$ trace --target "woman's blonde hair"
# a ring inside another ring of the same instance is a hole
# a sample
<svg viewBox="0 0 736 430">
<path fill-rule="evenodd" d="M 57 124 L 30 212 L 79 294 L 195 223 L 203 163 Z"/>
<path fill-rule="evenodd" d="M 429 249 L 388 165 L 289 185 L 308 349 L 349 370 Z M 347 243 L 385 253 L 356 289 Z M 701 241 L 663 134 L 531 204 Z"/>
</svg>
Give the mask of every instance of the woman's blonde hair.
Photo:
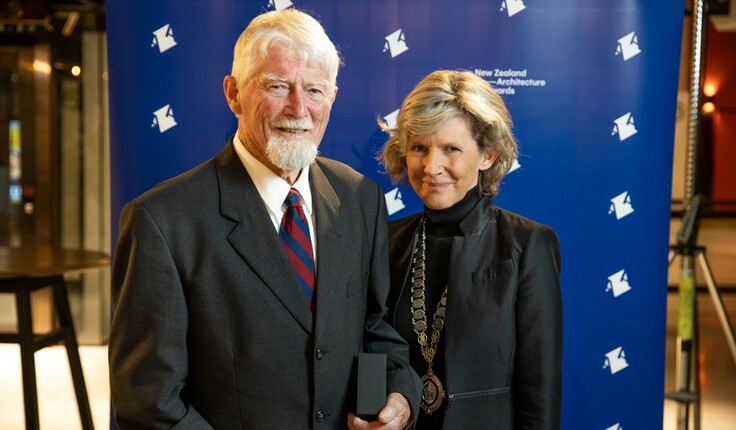
<svg viewBox="0 0 736 430">
<path fill-rule="evenodd" d="M 431 73 L 419 82 L 403 102 L 397 118 L 396 127 L 391 127 L 379 119 L 379 126 L 391 136 L 382 148 L 378 158 L 393 181 L 407 183 L 407 173 L 406 154 L 407 144 L 413 137 L 430 135 L 436 132 L 449 120 L 458 117 L 466 119 L 473 137 L 482 153 L 497 150 L 498 156 L 490 168 L 479 172 L 478 185 L 482 193 L 494 196 L 498 193 L 500 181 L 509 171 L 518 154 L 518 148 L 511 130 L 512 121 L 504 102 L 487 81 L 470 72 L 460 71 L 439 70 Z"/>
</svg>

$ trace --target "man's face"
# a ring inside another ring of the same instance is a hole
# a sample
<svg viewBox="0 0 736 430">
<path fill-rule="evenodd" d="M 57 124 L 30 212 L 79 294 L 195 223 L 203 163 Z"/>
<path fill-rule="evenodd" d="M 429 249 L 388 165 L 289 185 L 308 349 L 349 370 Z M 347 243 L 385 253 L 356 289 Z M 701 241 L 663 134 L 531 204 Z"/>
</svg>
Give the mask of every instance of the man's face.
<svg viewBox="0 0 736 430">
<path fill-rule="evenodd" d="M 309 66 L 303 62 L 278 50 L 272 50 L 252 79 L 239 87 L 233 77 L 227 77 L 224 84 L 226 96 L 231 109 L 238 116 L 239 136 L 251 154 L 279 175 L 300 170 L 313 161 L 327 125 L 331 108 L 337 88 L 328 82 L 328 74 L 322 69 Z"/>
</svg>

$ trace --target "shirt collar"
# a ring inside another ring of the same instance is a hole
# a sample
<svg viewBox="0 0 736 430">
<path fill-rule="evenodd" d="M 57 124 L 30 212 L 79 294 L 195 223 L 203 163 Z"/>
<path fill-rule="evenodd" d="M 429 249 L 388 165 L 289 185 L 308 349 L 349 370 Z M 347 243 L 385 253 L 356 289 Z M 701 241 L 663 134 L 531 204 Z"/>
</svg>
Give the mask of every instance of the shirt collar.
<svg viewBox="0 0 736 430">
<path fill-rule="evenodd" d="M 254 157 L 246 148 L 236 133 L 233 139 L 234 148 L 237 154 L 255 185 L 262 199 L 269 209 L 275 213 L 284 212 L 282 207 L 290 189 L 293 187 L 300 193 L 302 205 L 307 216 L 312 216 L 312 200 L 311 189 L 309 183 L 309 166 L 303 168 L 296 182 L 292 186 L 287 182 Z"/>
</svg>

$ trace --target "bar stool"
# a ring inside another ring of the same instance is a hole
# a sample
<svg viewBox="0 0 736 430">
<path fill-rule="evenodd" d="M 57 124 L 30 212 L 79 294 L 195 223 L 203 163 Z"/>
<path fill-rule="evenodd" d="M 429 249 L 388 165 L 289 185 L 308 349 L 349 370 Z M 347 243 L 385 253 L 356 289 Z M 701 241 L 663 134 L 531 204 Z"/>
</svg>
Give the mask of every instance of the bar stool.
<svg viewBox="0 0 736 430">
<path fill-rule="evenodd" d="M 16 299 L 17 319 L 17 333 L 0 333 L 0 343 L 18 343 L 20 347 L 26 425 L 26 429 L 39 429 L 39 423 L 35 356 L 35 352 L 48 346 L 61 342 L 65 345 L 79 409 L 83 429 L 93 430 L 93 423 L 78 350 L 78 346 L 67 295 L 66 284 L 62 275 L 35 278 L 27 277 L 0 279 L 0 292 L 14 294 Z M 33 334 L 31 306 L 31 291 L 50 286 L 53 290 L 53 301 L 59 324 L 47 334 Z"/>
</svg>

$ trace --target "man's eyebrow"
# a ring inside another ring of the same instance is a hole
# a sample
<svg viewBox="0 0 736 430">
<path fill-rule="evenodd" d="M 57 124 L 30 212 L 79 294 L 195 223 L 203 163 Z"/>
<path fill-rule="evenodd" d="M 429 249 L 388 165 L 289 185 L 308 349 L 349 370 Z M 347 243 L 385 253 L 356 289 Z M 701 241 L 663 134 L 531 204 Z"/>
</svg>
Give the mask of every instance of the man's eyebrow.
<svg viewBox="0 0 736 430">
<path fill-rule="evenodd" d="M 281 76 L 268 73 L 270 74 L 262 74 L 261 76 L 262 80 L 273 81 L 280 81 L 287 82 L 289 81 L 285 78 Z"/>
<path fill-rule="evenodd" d="M 261 81 L 269 81 L 284 82 L 288 84 L 294 84 L 288 78 L 271 73 L 265 73 L 261 75 Z M 314 82 L 305 82 L 304 85 L 320 85 L 328 88 L 333 85 L 326 79 L 322 79 Z"/>
</svg>

